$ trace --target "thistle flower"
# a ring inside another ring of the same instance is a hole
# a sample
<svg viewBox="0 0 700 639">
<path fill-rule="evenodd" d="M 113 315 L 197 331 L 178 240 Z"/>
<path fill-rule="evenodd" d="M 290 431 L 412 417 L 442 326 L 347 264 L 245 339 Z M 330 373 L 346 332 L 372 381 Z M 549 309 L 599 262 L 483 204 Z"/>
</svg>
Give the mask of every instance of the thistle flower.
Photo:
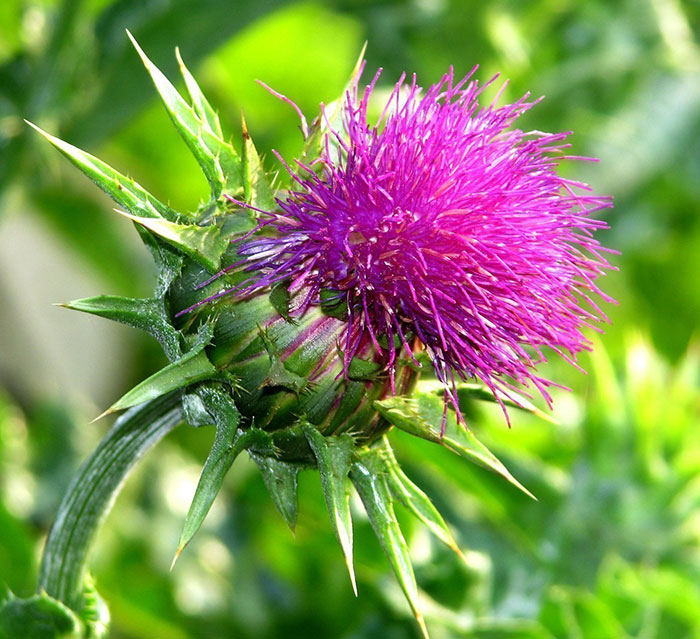
<svg viewBox="0 0 700 639">
<path fill-rule="evenodd" d="M 442 446 L 497 473 L 528 493 L 462 421 L 459 406 L 466 397 L 537 411 L 513 386 L 531 383 L 547 398 L 547 382 L 534 371 L 547 346 L 568 358 L 589 345 L 580 330 L 604 317 L 590 296 L 599 293 L 594 281 L 608 266 L 592 233 L 605 225 L 589 215 L 610 205 L 609 199 L 588 194 L 588 186 L 558 176 L 567 134 L 524 133 L 511 126 L 532 104 L 525 97 L 510 106 L 478 106 L 482 88 L 468 76 L 455 84 L 452 70 L 423 94 L 414 80 L 399 79 L 377 125 L 368 123 L 368 107 L 379 73 L 360 96 L 357 68 L 344 96 L 307 127 L 302 118 L 306 140 L 291 191 L 274 188 L 244 124 L 241 154 L 224 138 L 219 119 L 180 58 L 180 70 L 188 93 L 186 100 L 135 44 L 172 120 L 208 179 L 211 195 L 196 211 L 179 213 L 100 160 L 40 130 L 42 135 L 119 204 L 118 212 L 133 221 L 157 263 L 159 276 L 152 298 L 138 299 L 104 295 L 66 303 L 66 307 L 112 319 L 146 331 L 159 341 L 170 363 L 128 392 L 106 412 L 126 410 L 80 470 L 63 501 L 46 544 L 35 598 L 0 602 L 0 622 L 21 638 L 45 611 L 81 636 L 104 637 L 108 620 L 94 587 L 86 577 L 86 552 L 127 473 L 152 445 L 183 421 L 194 427 L 214 425 L 217 432 L 185 521 L 176 558 L 197 532 L 235 459 L 245 449 L 257 464 L 275 505 L 292 528 L 297 516 L 297 474 L 308 467 L 318 470 L 332 524 L 354 585 L 350 486 L 355 488 L 425 637 L 429 636 L 419 608 L 418 588 L 393 504 L 400 502 L 448 546 L 461 553 L 447 525 L 427 496 L 401 471 L 386 434 L 395 427 Z M 443 390 L 417 378 L 426 352 Z"/>
<path fill-rule="evenodd" d="M 320 303 L 323 291 L 332 291 L 349 309 L 343 342 L 346 368 L 357 351 L 371 341 L 392 376 L 400 349 L 411 359 L 418 343 L 425 348 L 453 406 L 459 408 L 453 391 L 456 379 L 480 378 L 498 397 L 515 383 L 532 384 L 550 401 L 546 388 L 553 383 L 538 376 L 534 366 L 545 360 L 544 346 L 558 352 L 567 360 L 590 344 L 580 330 L 605 317 L 591 297 L 592 292 L 609 301 L 593 282 L 609 266 L 591 232 L 607 226 L 589 215 L 611 205 L 609 198 L 591 195 L 588 185 L 561 177 L 557 171 L 561 159 L 584 159 L 565 155 L 567 133 L 524 132 L 514 127 L 517 119 L 534 104 L 525 96 L 513 104 L 480 106 L 479 97 L 485 87 L 472 78 L 475 70 L 456 83 L 452 69 L 423 94 L 414 77 L 407 86 L 403 76 L 395 86 L 378 124 L 368 123 L 368 107 L 379 73 L 359 97 L 356 83 L 345 98 L 342 130 L 329 132 L 319 166 L 299 165 L 295 190 L 279 201 L 279 209 L 267 212 L 262 226 L 269 234 L 246 240 L 239 252 L 246 256 L 252 280 L 244 289 L 249 293 L 285 281 L 292 293 L 303 289 L 305 299 L 297 311 L 302 315 L 308 305 Z"/>
</svg>

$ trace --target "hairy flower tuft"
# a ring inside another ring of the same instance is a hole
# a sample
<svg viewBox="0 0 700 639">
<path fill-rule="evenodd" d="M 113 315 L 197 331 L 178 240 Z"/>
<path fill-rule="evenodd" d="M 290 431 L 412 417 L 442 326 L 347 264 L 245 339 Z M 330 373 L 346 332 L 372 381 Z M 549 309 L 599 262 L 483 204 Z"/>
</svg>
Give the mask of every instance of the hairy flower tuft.
<svg viewBox="0 0 700 639">
<path fill-rule="evenodd" d="M 348 320 L 342 346 L 346 368 L 356 352 L 371 342 L 392 377 L 401 352 L 413 359 L 417 350 L 424 348 L 445 388 L 446 396 L 456 407 L 453 386 L 458 379 L 479 378 L 493 391 L 507 394 L 513 384 L 534 385 L 549 403 L 548 382 L 534 368 L 547 357 L 541 347 L 548 347 L 569 360 L 590 344 L 580 330 L 606 318 L 590 296 L 594 293 L 609 301 L 593 282 L 609 265 L 592 233 L 608 225 L 589 216 L 594 212 L 611 206 L 611 198 L 593 195 L 588 185 L 559 176 L 557 170 L 562 159 L 588 159 L 565 155 L 567 133 L 524 132 L 514 127 L 517 118 L 535 104 L 525 96 L 509 105 L 478 104 L 483 87 L 470 74 L 456 83 L 452 69 L 424 93 L 415 82 L 398 81 L 377 124 L 368 123 L 368 104 L 379 73 L 360 96 L 356 86 L 345 95 L 343 131 L 330 131 L 318 166 L 304 166 L 293 173 L 296 188 L 278 202 L 279 210 L 267 212 L 259 233 L 244 240 L 239 252 L 251 277 L 243 287 L 247 293 L 285 281 L 291 293 L 304 296 L 297 312 L 321 302 L 322 292 L 347 303 Z"/>
</svg>

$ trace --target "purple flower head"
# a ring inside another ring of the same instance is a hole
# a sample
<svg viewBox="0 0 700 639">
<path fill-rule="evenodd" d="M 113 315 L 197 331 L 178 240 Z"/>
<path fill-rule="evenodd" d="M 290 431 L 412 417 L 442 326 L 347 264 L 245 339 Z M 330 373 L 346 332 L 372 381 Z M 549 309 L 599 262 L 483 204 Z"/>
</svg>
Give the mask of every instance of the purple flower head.
<svg viewBox="0 0 700 639">
<path fill-rule="evenodd" d="M 557 172 L 561 159 L 585 159 L 565 155 L 567 133 L 523 132 L 512 125 L 533 104 L 524 97 L 510 105 L 478 104 L 483 88 L 469 75 L 457 83 L 452 70 L 425 92 L 402 77 L 396 85 L 377 125 L 368 123 L 368 104 L 378 75 L 360 96 L 356 87 L 345 95 L 343 130 L 329 132 L 319 166 L 298 166 L 295 189 L 279 202 L 279 210 L 266 214 L 261 233 L 245 240 L 240 251 L 252 276 L 246 286 L 247 293 L 285 281 L 291 293 L 303 296 L 297 312 L 319 302 L 323 291 L 347 303 L 348 325 L 341 348 L 347 367 L 352 357 L 371 342 L 392 377 L 402 352 L 411 359 L 423 347 L 446 390 L 446 398 L 456 405 L 453 388 L 458 379 L 479 378 L 493 391 L 507 394 L 514 383 L 534 386 L 550 401 L 546 388 L 553 383 L 538 376 L 534 367 L 546 359 L 542 347 L 549 347 L 571 362 L 577 352 L 590 347 L 581 329 L 606 318 L 591 298 L 592 293 L 609 300 L 593 283 L 608 265 L 592 232 L 607 225 L 589 215 L 612 205 L 609 198 L 590 194 L 590 186 L 561 177 Z"/>
</svg>

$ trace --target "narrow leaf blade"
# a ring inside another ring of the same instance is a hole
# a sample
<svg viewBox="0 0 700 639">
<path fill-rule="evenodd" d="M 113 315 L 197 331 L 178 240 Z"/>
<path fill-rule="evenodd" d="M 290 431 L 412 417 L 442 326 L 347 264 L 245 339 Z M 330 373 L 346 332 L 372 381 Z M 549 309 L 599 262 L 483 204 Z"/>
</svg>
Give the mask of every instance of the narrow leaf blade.
<svg viewBox="0 0 700 639">
<path fill-rule="evenodd" d="M 116 202 L 135 215 L 146 218 L 162 218 L 173 220 L 177 218 L 177 213 L 165 205 L 134 181 L 118 172 L 99 159 L 60 139 L 49 134 L 30 122 L 26 122 L 64 155 L 101 189 Z"/>
<path fill-rule="evenodd" d="M 193 109 L 199 118 L 209 129 L 214 134 L 219 138 L 223 138 L 223 134 L 218 115 L 212 107 L 204 95 L 195 79 L 186 66 L 182 58 L 179 48 L 175 48 L 175 52 L 179 67 L 187 88 L 192 104 Z"/>
<path fill-rule="evenodd" d="M 282 461 L 270 456 L 260 454 L 249 451 L 251 456 L 258 466 L 269 493 L 276 507 L 285 520 L 292 531 L 295 529 L 298 511 L 297 478 L 299 470 L 299 465 Z"/>
<path fill-rule="evenodd" d="M 274 193 L 261 159 L 251 138 L 244 118 L 242 118 L 243 146 L 243 179 L 244 193 L 246 202 L 259 209 L 268 211 L 274 209 L 276 205 L 274 197 Z"/>
<path fill-rule="evenodd" d="M 392 498 L 386 480 L 383 463 L 375 451 L 369 450 L 363 456 L 361 460 L 352 464 L 350 477 L 362 501 L 374 531 L 392 567 L 425 639 L 429 639 L 427 628 L 419 607 L 417 585 L 407 546 L 394 512 Z"/>
<path fill-rule="evenodd" d="M 157 339 L 163 347 L 168 357 L 172 361 L 180 356 L 180 351 L 178 331 L 167 321 L 162 300 L 154 298 L 146 299 L 138 299 L 107 295 L 102 295 L 94 297 L 75 300 L 60 305 L 66 308 L 98 316 L 116 321 L 147 332 Z"/>
<path fill-rule="evenodd" d="M 190 351 L 181 358 L 165 367 L 133 388 L 107 410 L 102 416 L 137 405 L 164 395 L 169 392 L 212 377 L 216 375 L 217 371 L 208 358 L 205 351 L 201 348 Z"/>
<path fill-rule="evenodd" d="M 443 401 L 435 395 L 417 392 L 411 397 L 391 397 L 373 402 L 375 406 L 382 415 L 396 427 L 409 433 L 442 445 L 454 452 L 500 475 L 527 495 L 535 499 L 534 495 L 515 479 L 502 462 L 484 445 L 476 437 L 473 432 L 457 422 L 454 411 L 448 411 L 444 425 L 445 429 L 442 435 L 444 408 Z"/>
<path fill-rule="evenodd" d="M 387 471 L 387 481 L 392 494 L 438 538 L 447 546 L 453 550 L 464 560 L 464 557 L 443 517 L 425 493 L 406 476 L 395 457 L 386 437 L 384 437 L 381 444 L 381 450 L 384 455 Z"/>
<path fill-rule="evenodd" d="M 357 597 L 357 587 L 353 564 L 353 533 L 347 481 L 352 454 L 355 448 L 353 439 L 350 435 L 344 434 L 336 437 L 332 436 L 325 437 L 308 422 L 303 422 L 302 430 L 307 439 L 316 459 L 321 479 L 325 499 L 336 536 L 341 546 L 354 592 Z"/>
<path fill-rule="evenodd" d="M 162 72 L 148 58 L 131 34 L 127 31 L 129 37 L 149 73 L 171 119 L 198 162 L 210 185 L 215 200 L 225 190 L 234 191 L 242 188 L 241 162 L 232 145 L 226 142 L 210 129 L 207 118 L 200 118 L 197 113 L 183 98 Z"/>
<path fill-rule="evenodd" d="M 214 443 L 205 463 L 194 495 L 187 514 L 174 559 L 173 565 L 184 549 L 200 528 L 214 501 L 219 492 L 226 474 L 239 454 L 250 442 L 251 434 L 238 429 L 240 414 L 233 401 L 224 391 L 211 388 L 199 389 L 198 394 L 216 427 L 216 433 Z"/>
</svg>

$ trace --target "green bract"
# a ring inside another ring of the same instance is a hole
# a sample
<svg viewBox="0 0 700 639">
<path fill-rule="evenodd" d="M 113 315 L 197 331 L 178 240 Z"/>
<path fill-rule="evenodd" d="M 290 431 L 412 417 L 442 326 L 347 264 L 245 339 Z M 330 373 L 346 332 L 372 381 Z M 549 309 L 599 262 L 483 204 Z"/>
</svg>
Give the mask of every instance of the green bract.
<svg viewBox="0 0 700 639">
<path fill-rule="evenodd" d="M 395 395 L 372 350 L 358 354 L 344 373 L 339 340 L 344 324 L 342 309 L 323 303 L 291 321 L 289 310 L 295 302 L 283 285 L 241 300 L 230 294 L 196 306 L 248 277 L 234 269 L 215 279 L 211 276 L 238 260 L 232 240 L 257 228 L 251 209 L 233 203 L 241 201 L 263 211 L 275 208 L 275 197 L 285 197 L 266 171 L 244 124 L 241 154 L 225 139 L 218 117 L 177 54 L 188 95 L 186 100 L 150 61 L 132 39 L 173 122 L 199 164 L 211 187 L 210 198 L 194 212 L 178 212 L 158 200 L 141 186 L 94 157 L 38 129 L 40 133 L 115 201 L 120 214 L 131 220 L 156 261 L 159 273 L 153 297 L 142 300 L 103 295 L 64 304 L 67 308 L 102 316 L 146 331 L 160 342 L 170 363 L 125 394 L 105 412 L 127 410 L 80 471 L 60 509 L 43 557 L 38 596 L 30 600 L 8 599 L 0 611 L 4 636 L 17 637 L 22 610 L 37 610 L 58 620 L 41 637 L 105 636 L 106 616 L 95 617 L 97 595 L 86 584 L 85 560 L 88 548 L 122 481 L 138 458 L 182 421 L 194 427 L 214 425 L 217 432 L 183 528 L 176 558 L 197 532 L 236 457 L 245 450 L 257 464 L 275 505 L 292 529 L 297 519 L 297 476 L 300 469 L 317 468 L 334 530 L 356 589 L 352 555 L 353 536 L 349 495 L 354 486 L 425 637 L 429 636 L 420 611 L 419 595 L 407 548 L 393 508 L 399 502 L 461 556 L 447 524 L 425 494 L 401 470 L 385 434 L 395 427 L 441 445 L 499 474 L 527 493 L 498 459 L 459 422 L 451 408 L 443 423 L 444 405 L 429 381 L 418 382 L 418 367 L 409 361 L 398 367 Z M 321 118 L 314 120 L 299 156 L 307 163 L 317 157 L 326 132 Z M 496 400 L 490 392 L 479 386 L 464 384 L 458 388 L 460 399 Z M 340 101 L 325 110 L 339 122 Z M 517 407 L 536 411 L 524 401 Z"/>
</svg>

